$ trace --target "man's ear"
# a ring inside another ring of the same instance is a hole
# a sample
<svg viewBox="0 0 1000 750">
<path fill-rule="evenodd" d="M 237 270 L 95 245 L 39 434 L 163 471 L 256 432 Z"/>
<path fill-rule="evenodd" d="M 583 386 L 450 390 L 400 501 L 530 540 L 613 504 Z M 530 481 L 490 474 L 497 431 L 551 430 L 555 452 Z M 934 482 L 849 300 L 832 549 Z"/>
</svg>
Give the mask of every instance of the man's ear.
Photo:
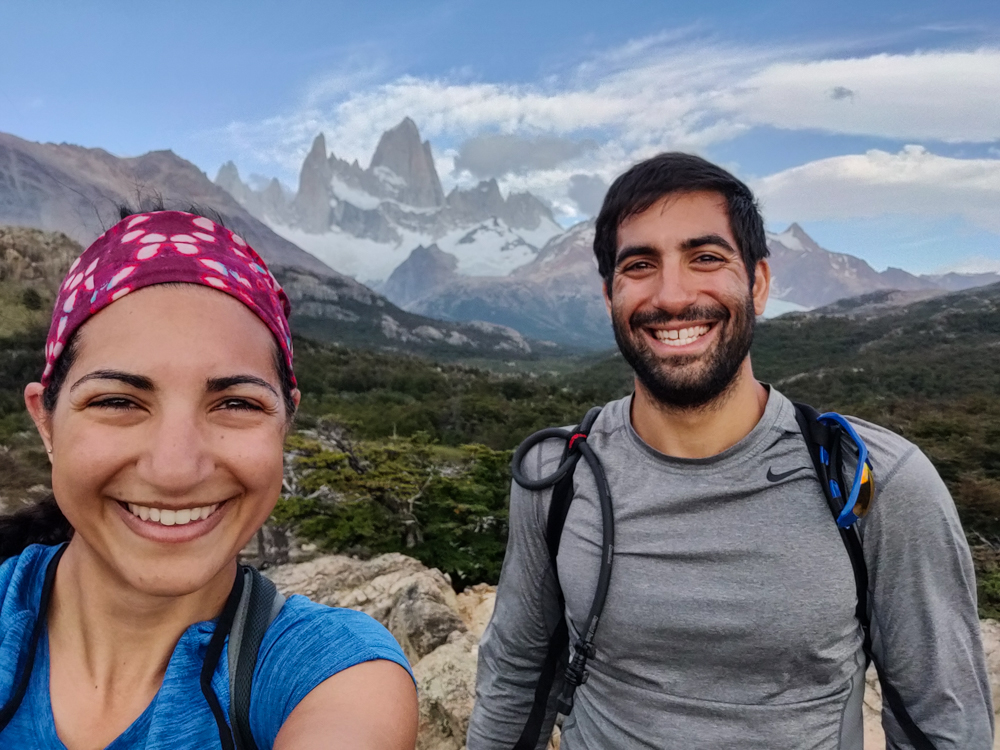
<svg viewBox="0 0 1000 750">
<path fill-rule="evenodd" d="M 612 318 L 612 305 L 610 297 L 609 288 L 608 282 L 605 280 L 602 284 L 602 288 L 603 296 L 606 308 L 609 318 Z"/>
<path fill-rule="evenodd" d="M 766 259 L 761 259 L 756 266 L 754 283 L 752 293 L 755 312 L 757 316 L 761 316 L 764 312 L 768 300 L 771 280 L 771 273 L 769 264 Z"/>
<path fill-rule="evenodd" d="M 52 447 L 51 426 L 50 415 L 44 406 L 44 387 L 38 382 L 32 382 L 25 387 L 24 398 L 26 407 L 41 437 L 51 463 Z"/>
</svg>

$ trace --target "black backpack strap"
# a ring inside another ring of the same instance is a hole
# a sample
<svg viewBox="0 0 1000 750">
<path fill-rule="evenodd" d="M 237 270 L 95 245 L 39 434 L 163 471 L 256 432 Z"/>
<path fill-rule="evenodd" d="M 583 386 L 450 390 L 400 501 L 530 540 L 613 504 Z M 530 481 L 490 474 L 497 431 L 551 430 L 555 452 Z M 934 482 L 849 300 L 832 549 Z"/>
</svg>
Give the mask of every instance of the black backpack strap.
<svg viewBox="0 0 1000 750">
<path fill-rule="evenodd" d="M 559 465 L 569 467 L 560 472 L 554 485 L 548 511 L 546 531 L 546 543 L 557 592 L 558 607 L 560 614 L 559 622 L 550 638 L 545 657 L 536 686 L 532 707 L 525 725 L 519 738 L 515 744 L 513 750 L 536 750 L 545 721 L 548 707 L 553 688 L 564 672 L 568 662 L 569 646 L 569 630 L 565 615 L 565 602 L 559 585 L 557 559 L 561 536 L 574 494 L 574 472 L 580 456 L 579 452 L 571 455 L 571 441 L 586 436 L 600 412 L 600 408 L 596 407 L 589 411 L 566 445 Z"/>
<path fill-rule="evenodd" d="M 934 745 L 913 720 L 896 688 L 887 680 L 880 664 L 873 655 L 868 608 L 868 573 L 860 537 L 856 525 L 846 529 L 837 526 L 851 562 L 856 584 L 857 603 L 855 614 L 863 633 L 863 649 L 867 663 L 874 663 L 884 697 L 893 715 L 916 750 L 935 750 Z M 836 474 L 835 478 L 842 489 L 848 487 L 844 477 L 841 444 L 842 433 L 838 426 L 819 422 L 819 414 L 813 407 L 800 403 L 795 403 L 796 418 L 807 446 L 823 491 L 835 520 L 840 516 L 846 497 L 835 498 L 830 485 L 830 466 Z M 829 456 L 829 466 L 821 460 L 820 448 L 825 449 Z"/>
<path fill-rule="evenodd" d="M 246 566 L 239 566 L 232 590 L 220 615 L 206 652 L 200 679 L 202 692 L 214 716 L 223 750 L 256 750 L 249 724 L 250 697 L 253 673 L 260 645 L 267 627 L 279 611 L 284 600 L 271 583 L 254 569 Z M 229 636 L 229 658 L 230 718 L 229 722 L 212 687 L 211 682 L 226 644 Z"/>
<path fill-rule="evenodd" d="M 260 647 L 266 631 L 284 604 L 285 598 L 277 590 L 274 584 L 253 567 L 241 566 L 244 587 L 235 614 L 229 639 L 228 655 L 230 694 L 230 720 L 236 750 L 257 750 L 250 726 L 250 713 L 252 682 Z"/>
</svg>

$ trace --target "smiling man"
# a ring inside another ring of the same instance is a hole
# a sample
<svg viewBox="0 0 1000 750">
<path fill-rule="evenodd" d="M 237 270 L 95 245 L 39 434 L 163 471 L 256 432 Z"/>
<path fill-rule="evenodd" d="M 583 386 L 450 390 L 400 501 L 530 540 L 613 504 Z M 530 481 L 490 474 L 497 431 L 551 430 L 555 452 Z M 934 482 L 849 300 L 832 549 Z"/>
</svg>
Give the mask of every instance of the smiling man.
<svg viewBox="0 0 1000 750">
<path fill-rule="evenodd" d="M 559 678 L 549 691 L 542 677 L 553 634 L 565 617 L 571 643 L 590 655 L 572 710 L 562 723 L 562 750 L 700 748 L 863 750 L 862 706 L 868 650 L 881 668 L 900 715 L 887 707 L 882 721 L 892 748 L 992 748 L 993 714 L 978 621 L 972 562 L 952 500 L 932 465 L 916 447 L 893 433 L 853 418 L 847 422 L 867 447 L 878 493 L 869 513 L 852 529 L 868 576 L 860 609 L 854 566 L 828 505 L 792 402 L 754 377 L 749 354 L 756 316 L 763 312 L 771 282 L 763 224 L 750 189 L 727 172 L 697 157 L 668 152 L 636 165 L 612 184 L 597 222 L 595 252 L 619 349 L 635 371 L 635 393 L 605 406 L 585 439 L 605 471 L 614 517 L 613 573 L 591 649 L 580 643 L 608 548 L 602 552 L 602 508 L 594 475 L 582 461 L 574 472 L 555 562 L 550 559 L 552 490 L 531 491 L 512 485 L 509 541 L 493 617 L 480 644 L 476 704 L 468 734 L 468 750 L 543 749 L 556 715 Z M 533 481 L 554 473 L 566 443 L 548 439 L 528 452 L 521 468 Z M 525 728 L 535 703 L 537 741 Z"/>
</svg>

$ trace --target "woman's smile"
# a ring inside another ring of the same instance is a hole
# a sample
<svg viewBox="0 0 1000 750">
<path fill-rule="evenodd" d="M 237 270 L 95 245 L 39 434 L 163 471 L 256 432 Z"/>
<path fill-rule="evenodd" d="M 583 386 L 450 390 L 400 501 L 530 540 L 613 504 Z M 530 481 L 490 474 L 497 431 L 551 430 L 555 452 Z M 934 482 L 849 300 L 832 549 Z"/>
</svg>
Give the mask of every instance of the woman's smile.
<svg viewBox="0 0 1000 750">
<path fill-rule="evenodd" d="M 160 543 L 183 543 L 205 536 L 214 530 L 229 512 L 231 501 L 227 500 L 219 503 L 191 508 L 173 509 L 154 506 L 142 506 L 132 503 L 114 501 L 119 517 L 131 531 L 147 540 Z"/>
</svg>

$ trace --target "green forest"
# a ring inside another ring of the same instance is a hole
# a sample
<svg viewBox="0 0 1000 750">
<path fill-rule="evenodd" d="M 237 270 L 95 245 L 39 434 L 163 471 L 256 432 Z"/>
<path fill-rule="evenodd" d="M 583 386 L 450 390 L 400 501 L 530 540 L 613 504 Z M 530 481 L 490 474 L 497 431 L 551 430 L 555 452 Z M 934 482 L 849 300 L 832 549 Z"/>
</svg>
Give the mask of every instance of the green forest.
<svg viewBox="0 0 1000 750">
<path fill-rule="evenodd" d="M 296 370 L 303 396 L 301 409 L 287 442 L 288 480 L 272 521 L 324 550 L 361 555 L 401 550 L 451 575 L 455 587 L 497 579 L 505 547 L 510 452 L 524 436 L 543 426 L 575 424 L 588 408 L 630 392 L 631 371 L 618 354 L 584 355 L 512 365 L 503 362 L 441 363 L 396 352 L 352 348 L 296 338 Z M 811 313 L 789 315 L 759 324 L 752 354 L 756 375 L 793 399 L 868 419 L 906 436 L 929 455 L 953 494 L 976 558 L 982 615 L 1000 616 L 1000 289 L 999 285 L 941 297 L 867 316 Z M 40 373 L 51 284 L 14 282 L 0 278 L 0 311 L 5 323 L 0 333 L 0 497 L 12 508 L 47 491 L 47 461 L 22 405 L 22 387 Z"/>
</svg>

